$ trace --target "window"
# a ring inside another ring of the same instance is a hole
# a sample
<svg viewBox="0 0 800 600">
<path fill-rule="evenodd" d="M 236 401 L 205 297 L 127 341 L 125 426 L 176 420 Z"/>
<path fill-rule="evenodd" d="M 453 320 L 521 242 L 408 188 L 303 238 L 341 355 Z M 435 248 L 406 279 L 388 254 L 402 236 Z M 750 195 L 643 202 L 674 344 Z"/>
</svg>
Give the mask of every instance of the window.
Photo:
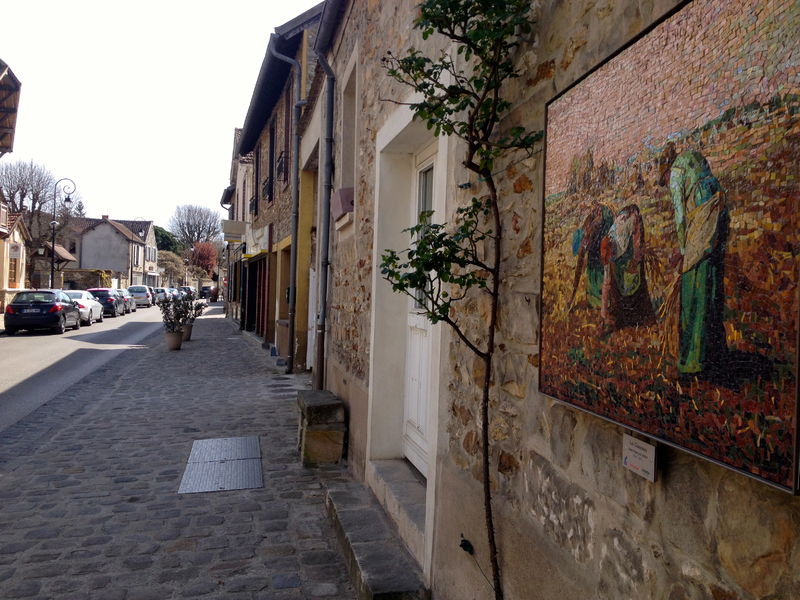
<svg viewBox="0 0 800 600">
<path fill-rule="evenodd" d="M 423 223 L 423 214 L 432 210 L 433 204 L 433 165 L 428 165 L 418 172 L 417 206 L 416 219 L 417 224 Z M 424 294 L 424 290 L 418 289 L 415 294 L 416 298 L 415 304 L 415 308 L 420 309 L 424 309 L 426 304 Z M 425 217 L 425 221 L 429 223 L 430 217 L 429 215 Z M 425 232 L 423 227 L 422 232 Z"/>
<path fill-rule="evenodd" d="M 265 185 L 265 196 L 269 204 L 274 201 L 274 182 L 277 159 L 275 155 L 276 151 L 276 138 L 275 127 L 274 123 L 270 125 L 269 134 L 269 153 L 268 176 Z"/>
<path fill-rule="evenodd" d="M 260 186 L 261 164 L 261 153 L 260 144 L 256 146 L 254 158 L 254 178 L 255 184 L 253 193 L 253 197 L 250 202 L 250 212 L 255 215 L 259 215 L 259 209 L 260 199 L 259 194 Z"/>
<path fill-rule="evenodd" d="M 279 159 L 283 163 L 279 172 L 281 172 L 283 182 L 288 182 L 288 158 L 290 154 L 290 140 L 292 133 L 292 100 L 293 78 L 289 77 L 287 83 L 285 96 L 284 119 L 284 148 Z"/>
<path fill-rule="evenodd" d="M 56 297 L 52 292 L 23 292 L 19 293 L 13 298 L 12 303 L 35 303 L 33 302 L 51 303 L 55 301 Z"/>
<path fill-rule="evenodd" d="M 14 258 L 9 258 L 8 284 L 9 288 L 18 288 L 18 259 Z"/>
<path fill-rule="evenodd" d="M 341 162 L 342 166 L 341 179 L 341 188 L 354 187 L 355 182 L 356 154 L 356 122 L 357 118 L 356 85 L 357 68 L 353 67 L 343 92 L 342 105 L 342 151 Z"/>
</svg>

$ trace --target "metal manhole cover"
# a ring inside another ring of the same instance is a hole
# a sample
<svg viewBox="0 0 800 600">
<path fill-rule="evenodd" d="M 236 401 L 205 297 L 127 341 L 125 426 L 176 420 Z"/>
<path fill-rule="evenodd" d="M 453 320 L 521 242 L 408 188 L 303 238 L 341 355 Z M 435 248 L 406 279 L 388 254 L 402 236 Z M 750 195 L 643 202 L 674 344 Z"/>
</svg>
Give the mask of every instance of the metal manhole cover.
<svg viewBox="0 0 800 600">
<path fill-rule="evenodd" d="M 189 463 L 186 468 L 178 492 L 179 494 L 247 489 L 263 487 L 261 459 L 244 459 L 242 460 L 195 463 Z"/>
<path fill-rule="evenodd" d="M 189 463 L 256 458 L 261 458 L 259 439 L 256 435 L 251 437 L 225 438 L 220 438 L 200 440 L 194 440 L 188 461 Z"/>
<path fill-rule="evenodd" d="M 178 492 L 179 494 L 261 488 L 263 484 L 260 446 L 258 436 L 236 438 L 220 438 L 194 441 L 188 461 Z"/>
</svg>

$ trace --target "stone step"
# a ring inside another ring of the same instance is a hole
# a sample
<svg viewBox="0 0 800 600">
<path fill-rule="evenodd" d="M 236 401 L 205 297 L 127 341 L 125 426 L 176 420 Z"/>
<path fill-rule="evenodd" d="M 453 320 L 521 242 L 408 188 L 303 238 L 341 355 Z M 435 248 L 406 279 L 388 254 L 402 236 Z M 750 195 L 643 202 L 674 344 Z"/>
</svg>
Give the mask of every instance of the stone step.
<svg viewBox="0 0 800 600">
<path fill-rule="evenodd" d="M 419 565 L 424 561 L 424 535 L 426 511 L 426 487 L 424 478 L 413 469 L 407 461 L 399 459 L 369 461 L 367 465 L 367 481 L 376 498 L 394 523 L 401 538 Z"/>
<path fill-rule="evenodd" d="M 351 478 L 344 468 L 329 467 L 319 471 L 321 480 L 326 489 L 326 508 L 339 540 L 351 578 L 359 600 L 429 600 L 430 594 L 425 588 L 419 567 L 399 538 L 397 532 L 375 497 L 365 486 Z"/>
</svg>

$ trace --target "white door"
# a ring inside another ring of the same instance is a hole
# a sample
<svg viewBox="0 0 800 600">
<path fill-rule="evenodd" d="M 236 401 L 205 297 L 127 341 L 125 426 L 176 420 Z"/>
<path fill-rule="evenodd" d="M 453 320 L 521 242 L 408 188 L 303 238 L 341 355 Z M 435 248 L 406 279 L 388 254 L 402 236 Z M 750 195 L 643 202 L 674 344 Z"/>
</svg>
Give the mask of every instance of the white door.
<svg viewBox="0 0 800 600">
<path fill-rule="evenodd" d="M 429 427 L 428 422 L 430 398 L 431 324 L 421 313 L 424 308 L 424 300 L 420 292 L 417 300 L 410 300 L 407 320 L 404 401 L 403 448 L 405 457 L 423 474 L 427 476 L 429 440 Z M 417 182 L 411 220 L 413 226 L 418 223 L 420 213 L 431 210 L 433 199 L 433 168 L 432 157 L 418 165 L 416 172 Z"/>
</svg>

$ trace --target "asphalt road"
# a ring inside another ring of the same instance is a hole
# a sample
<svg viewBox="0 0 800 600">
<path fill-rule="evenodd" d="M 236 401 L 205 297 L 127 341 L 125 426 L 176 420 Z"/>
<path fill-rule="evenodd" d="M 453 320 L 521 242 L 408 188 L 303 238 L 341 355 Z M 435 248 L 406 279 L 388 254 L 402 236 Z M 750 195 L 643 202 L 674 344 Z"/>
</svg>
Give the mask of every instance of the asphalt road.
<svg viewBox="0 0 800 600">
<path fill-rule="evenodd" d="M 44 331 L 18 332 L 14 337 L 0 334 L 0 432 L 9 427 L 87 375 L 129 350 L 139 348 L 139 343 L 146 337 L 161 327 L 161 313 L 156 307 L 142 308 L 127 315 L 114 318 L 106 317 L 103 322 L 59 335 Z"/>
</svg>

